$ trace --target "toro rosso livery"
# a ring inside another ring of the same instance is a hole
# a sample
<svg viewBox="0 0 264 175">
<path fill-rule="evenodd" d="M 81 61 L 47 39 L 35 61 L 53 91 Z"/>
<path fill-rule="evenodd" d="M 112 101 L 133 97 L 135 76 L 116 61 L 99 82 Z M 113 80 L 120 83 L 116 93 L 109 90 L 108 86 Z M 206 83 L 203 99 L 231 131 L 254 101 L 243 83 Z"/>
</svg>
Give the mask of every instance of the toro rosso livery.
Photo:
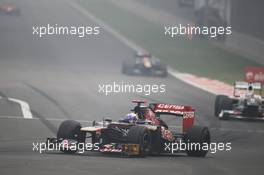
<svg viewBox="0 0 264 175">
<path fill-rule="evenodd" d="M 138 52 L 135 57 L 134 60 L 126 60 L 122 65 L 122 72 L 123 74 L 132 75 L 149 75 L 154 76 L 167 77 L 167 67 L 161 63 L 161 62 L 159 59 L 152 56 L 151 55 L 151 54 L 143 52 Z"/>
<path fill-rule="evenodd" d="M 77 121 L 68 120 L 61 123 L 57 133 L 57 138 L 48 138 L 47 143 L 61 144 L 65 145 L 61 149 L 62 152 L 67 153 L 74 153 L 78 151 L 77 149 L 71 149 L 70 144 L 76 144 L 87 143 L 90 137 L 91 142 L 94 147 L 89 150 L 105 153 L 118 153 L 125 156 L 140 156 L 142 157 L 153 154 L 170 153 L 170 149 L 165 149 L 166 145 L 182 142 L 182 143 L 205 144 L 210 144 L 210 134 L 207 127 L 193 126 L 195 116 L 195 112 L 193 108 L 189 106 L 183 106 L 167 104 L 150 104 L 147 106 L 143 106 L 144 101 L 132 101 L 137 104 L 128 115 L 116 122 L 115 122 L 110 119 L 105 119 L 101 122 L 93 122 L 92 126 L 82 127 Z M 173 132 L 168 126 L 159 116 L 164 115 L 171 115 L 182 118 L 182 131 L 178 133 Z M 199 147 L 196 147 L 192 149 L 179 150 L 186 152 L 188 156 L 203 157 L 206 155 L 208 150 L 204 150 Z"/>
<path fill-rule="evenodd" d="M 231 118 L 240 119 L 245 119 L 264 120 L 264 100 L 261 95 L 262 95 L 262 88 L 261 83 L 236 82 L 234 88 L 234 97 L 228 97 L 223 95 L 219 95 L 216 97 L 215 104 L 215 116 L 219 117 L 221 119 L 227 119 Z"/>
</svg>

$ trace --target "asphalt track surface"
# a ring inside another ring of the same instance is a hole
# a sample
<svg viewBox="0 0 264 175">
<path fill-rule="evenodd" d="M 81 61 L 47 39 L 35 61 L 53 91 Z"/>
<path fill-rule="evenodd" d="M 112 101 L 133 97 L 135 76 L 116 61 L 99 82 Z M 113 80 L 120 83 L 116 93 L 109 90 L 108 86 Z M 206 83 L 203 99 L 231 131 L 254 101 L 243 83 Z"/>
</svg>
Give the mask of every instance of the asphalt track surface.
<svg viewBox="0 0 264 175">
<path fill-rule="evenodd" d="M 165 78 L 139 77 L 128 77 L 120 73 L 121 64 L 124 59 L 131 59 L 134 51 L 124 45 L 110 34 L 103 30 L 100 36 L 92 36 L 88 38 L 82 38 L 59 36 L 52 36 L 41 39 L 32 35 L 32 25 L 58 24 L 71 26 L 96 25 L 95 23 L 62 0 L 49 1 L 41 0 L 25 0 L 16 2 L 22 12 L 20 17 L 0 16 L 0 92 L 6 96 L 23 100 L 28 102 L 36 119 L 24 119 L 18 111 L 16 104 L 9 104 L 1 99 L 0 134 L 0 174 L 89 174 L 93 175 L 104 174 L 208 174 L 241 174 L 263 174 L 264 148 L 263 138 L 264 134 L 263 123 L 238 121 L 220 121 L 213 116 L 213 110 L 214 96 L 208 93 L 192 87 L 172 77 Z M 66 155 L 59 153 L 48 153 L 40 154 L 32 149 L 32 142 L 45 141 L 46 137 L 54 136 L 57 127 L 61 120 L 70 119 L 86 121 L 99 120 L 108 116 L 114 119 L 118 119 L 128 112 L 132 106 L 130 102 L 133 99 L 145 99 L 151 102 L 160 102 L 191 105 L 197 109 L 197 124 L 208 126 L 211 130 L 213 141 L 222 142 L 232 142 L 232 150 L 228 152 L 219 152 L 211 154 L 204 158 L 191 158 L 183 154 L 172 156 L 152 156 L 145 158 L 123 158 L 92 153 L 73 155 Z M 147 96 L 140 94 L 125 93 L 106 96 L 98 92 L 98 84 L 110 83 L 115 81 L 139 84 L 166 84 L 166 94 L 154 94 Z"/>
<path fill-rule="evenodd" d="M 171 14 L 175 15 L 178 17 L 192 21 L 196 20 L 195 19 L 194 12 L 194 8 L 191 6 L 179 6 L 179 4 L 178 0 L 162 0 L 164 1 L 158 0 L 136 0 L 138 1 L 145 4 L 155 8 L 160 9 L 166 11 Z"/>
</svg>

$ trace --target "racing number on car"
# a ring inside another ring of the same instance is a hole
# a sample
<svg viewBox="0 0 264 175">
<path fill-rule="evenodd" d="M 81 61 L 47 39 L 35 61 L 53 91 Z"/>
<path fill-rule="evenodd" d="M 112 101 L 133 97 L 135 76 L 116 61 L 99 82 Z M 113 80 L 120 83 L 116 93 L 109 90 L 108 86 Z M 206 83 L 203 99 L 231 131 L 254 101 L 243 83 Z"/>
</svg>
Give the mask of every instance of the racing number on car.
<svg viewBox="0 0 264 175">
<path fill-rule="evenodd" d="M 194 118 L 194 112 L 184 112 L 183 117 L 184 119 L 193 118 Z"/>
</svg>

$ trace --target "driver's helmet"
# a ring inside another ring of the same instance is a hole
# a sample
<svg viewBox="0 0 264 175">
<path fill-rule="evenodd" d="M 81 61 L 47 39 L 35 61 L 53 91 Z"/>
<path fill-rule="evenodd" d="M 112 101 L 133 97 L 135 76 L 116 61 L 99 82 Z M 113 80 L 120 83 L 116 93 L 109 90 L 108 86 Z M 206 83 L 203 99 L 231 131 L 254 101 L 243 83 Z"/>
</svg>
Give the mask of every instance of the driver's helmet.
<svg viewBox="0 0 264 175">
<path fill-rule="evenodd" d="M 250 83 L 247 90 L 246 95 L 247 98 L 250 98 L 254 96 L 254 89 L 252 83 Z"/>
<path fill-rule="evenodd" d="M 138 119 L 138 118 L 137 114 L 133 113 L 128 113 L 125 117 L 123 121 L 130 123 L 135 123 Z"/>
<path fill-rule="evenodd" d="M 134 110 L 133 110 L 136 115 L 137 113 L 137 116 L 140 120 L 144 120 L 144 110 L 143 112 L 140 106 L 135 106 Z"/>
</svg>

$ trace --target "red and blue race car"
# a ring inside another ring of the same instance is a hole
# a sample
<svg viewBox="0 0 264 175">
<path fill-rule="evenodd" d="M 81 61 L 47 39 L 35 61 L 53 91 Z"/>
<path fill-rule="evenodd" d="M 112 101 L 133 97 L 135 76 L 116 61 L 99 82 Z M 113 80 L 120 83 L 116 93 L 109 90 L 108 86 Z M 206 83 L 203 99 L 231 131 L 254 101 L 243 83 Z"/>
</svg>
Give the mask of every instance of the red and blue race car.
<svg viewBox="0 0 264 175">
<path fill-rule="evenodd" d="M 206 156 L 208 150 L 203 150 L 201 146 L 210 144 L 210 134 L 207 127 L 195 126 L 194 127 L 195 111 L 192 107 L 179 105 L 158 103 L 153 103 L 146 106 L 141 104 L 147 103 L 144 101 L 139 101 L 135 100 L 136 106 L 132 109 L 130 113 L 120 120 L 115 122 L 110 119 L 104 119 L 103 121 L 99 122 L 94 121 L 92 126 L 82 127 L 80 123 L 76 121 L 68 120 L 61 123 L 58 130 L 56 138 L 47 138 L 47 144 L 51 144 L 61 145 L 60 150 L 65 153 L 76 153 L 80 147 L 76 147 L 76 145 L 85 145 L 85 143 L 91 143 L 92 147 L 89 147 L 89 150 L 104 153 L 118 153 L 127 156 L 139 156 L 143 157 L 147 155 L 155 154 L 169 153 L 186 152 L 188 156 L 202 157 Z M 181 118 L 182 120 L 182 128 L 180 132 L 175 132 L 169 128 L 169 127 L 161 118 L 162 115 L 168 115 Z M 179 148 L 178 144 L 192 145 L 190 146 L 186 146 L 182 149 L 176 149 L 175 145 Z"/>
<path fill-rule="evenodd" d="M 19 16 L 20 14 L 20 9 L 17 7 L 10 3 L 1 3 L 0 6 L 0 14 L 8 15 L 12 15 Z"/>
<path fill-rule="evenodd" d="M 161 60 L 151 55 L 150 53 L 146 52 L 137 52 L 134 59 L 129 60 L 125 60 L 122 65 L 122 73 L 128 75 L 141 75 L 148 76 L 167 77 L 168 75 L 167 66 L 161 63 Z"/>
</svg>

